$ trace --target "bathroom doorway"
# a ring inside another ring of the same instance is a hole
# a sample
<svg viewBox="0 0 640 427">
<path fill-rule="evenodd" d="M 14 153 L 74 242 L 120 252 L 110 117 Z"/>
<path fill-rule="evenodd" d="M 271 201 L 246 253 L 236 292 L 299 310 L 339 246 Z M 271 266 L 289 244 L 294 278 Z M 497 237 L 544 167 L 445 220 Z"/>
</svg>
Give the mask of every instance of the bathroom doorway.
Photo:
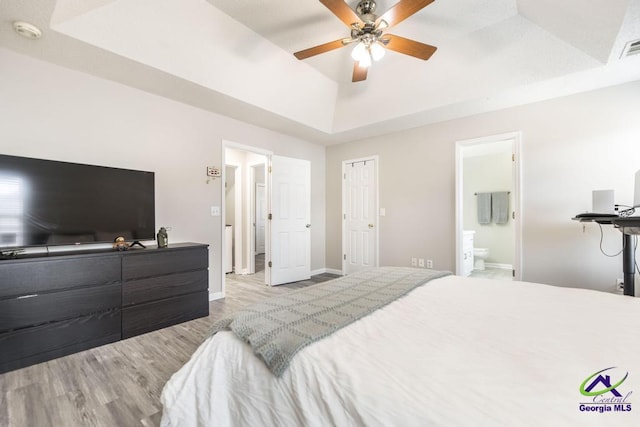
<svg viewBox="0 0 640 427">
<path fill-rule="evenodd" d="M 466 276 L 520 280 L 522 276 L 521 243 L 521 191 L 519 170 L 521 134 L 517 132 L 456 142 L 456 274 Z"/>
</svg>

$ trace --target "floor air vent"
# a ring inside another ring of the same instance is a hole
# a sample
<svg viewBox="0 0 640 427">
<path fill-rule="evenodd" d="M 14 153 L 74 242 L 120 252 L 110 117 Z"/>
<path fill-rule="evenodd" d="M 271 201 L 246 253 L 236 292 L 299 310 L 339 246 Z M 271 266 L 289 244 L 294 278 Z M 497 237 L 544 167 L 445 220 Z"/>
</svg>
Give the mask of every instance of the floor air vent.
<svg viewBox="0 0 640 427">
<path fill-rule="evenodd" d="M 631 41 L 627 42 L 623 51 L 622 58 L 637 54 L 640 54 L 640 40 L 634 40 L 636 41 Z"/>
</svg>

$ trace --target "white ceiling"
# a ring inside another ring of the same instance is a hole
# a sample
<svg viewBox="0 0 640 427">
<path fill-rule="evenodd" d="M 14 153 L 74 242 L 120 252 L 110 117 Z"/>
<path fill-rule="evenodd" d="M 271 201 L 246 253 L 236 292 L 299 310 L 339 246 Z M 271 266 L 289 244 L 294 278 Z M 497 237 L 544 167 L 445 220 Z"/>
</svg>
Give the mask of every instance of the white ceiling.
<svg viewBox="0 0 640 427">
<path fill-rule="evenodd" d="M 317 0 L 0 0 L 0 46 L 241 120 L 320 143 L 333 144 L 465 116 L 640 79 L 640 55 L 621 59 L 620 55 L 628 41 L 640 39 L 640 0 L 437 0 L 387 32 L 437 46 L 439 50 L 426 62 L 391 51 L 370 68 L 366 82 L 351 83 L 352 64 L 349 46 L 298 62 L 291 53 L 349 35 L 349 29 Z M 34 23 L 44 31 L 39 41 L 25 40 L 13 32 L 10 24 L 17 19 Z M 397 1 L 378 0 L 377 14 L 381 14 Z M 357 1 L 350 0 L 346 2 L 354 8 Z"/>
</svg>

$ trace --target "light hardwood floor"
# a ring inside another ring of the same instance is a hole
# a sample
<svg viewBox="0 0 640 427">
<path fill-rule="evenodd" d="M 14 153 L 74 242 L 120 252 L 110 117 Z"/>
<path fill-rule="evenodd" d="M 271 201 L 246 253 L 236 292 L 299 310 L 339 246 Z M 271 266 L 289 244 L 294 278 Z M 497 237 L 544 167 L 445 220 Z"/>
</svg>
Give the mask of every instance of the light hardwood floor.
<svg viewBox="0 0 640 427">
<path fill-rule="evenodd" d="M 262 285 L 259 275 L 245 276 L 228 275 L 226 283 L 226 299 L 210 302 L 210 315 L 206 318 L 199 319 L 22 369 L 0 375 L 0 426 L 18 427 L 29 426 L 39 427 L 50 426 L 70 427 L 79 426 L 157 426 L 160 422 L 162 411 L 160 396 L 164 384 L 190 357 L 206 336 L 211 325 L 217 320 L 240 308 L 268 297 L 338 277 L 330 274 L 314 275 L 311 280 L 274 287 Z"/>
</svg>

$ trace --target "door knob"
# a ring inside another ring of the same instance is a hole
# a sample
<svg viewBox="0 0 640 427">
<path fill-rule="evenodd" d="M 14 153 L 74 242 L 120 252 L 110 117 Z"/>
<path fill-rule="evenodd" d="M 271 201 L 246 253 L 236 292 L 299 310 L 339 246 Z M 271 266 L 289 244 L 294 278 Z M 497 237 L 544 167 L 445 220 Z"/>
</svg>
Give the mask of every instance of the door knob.
<svg viewBox="0 0 640 427">
<path fill-rule="evenodd" d="M 369 229 L 370 228 L 374 228 L 374 224 L 368 224 Z"/>
<path fill-rule="evenodd" d="M 306 224 L 306 228 L 310 228 L 311 226 L 311 224 Z"/>
</svg>

